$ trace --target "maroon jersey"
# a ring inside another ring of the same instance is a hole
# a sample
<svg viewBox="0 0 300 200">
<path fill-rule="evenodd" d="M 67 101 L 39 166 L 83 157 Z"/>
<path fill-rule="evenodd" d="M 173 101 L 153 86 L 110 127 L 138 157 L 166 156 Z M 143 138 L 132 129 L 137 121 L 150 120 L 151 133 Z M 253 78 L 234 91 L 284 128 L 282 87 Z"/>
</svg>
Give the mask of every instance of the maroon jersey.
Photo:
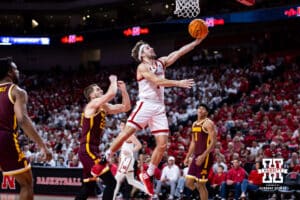
<svg viewBox="0 0 300 200">
<path fill-rule="evenodd" d="M 105 127 L 106 121 L 106 113 L 104 110 L 100 110 L 100 111 L 91 117 L 90 118 L 86 118 L 83 113 L 82 116 L 82 122 L 81 120 L 82 128 L 82 133 L 80 143 L 81 145 L 86 143 L 89 145 L 98 146 L 100 145 L 100 141 Z"/>
<path fill-rule="evenodd" d="M 83 178 L 93 177 L 92 176 L 90 172 L 93 165 L 100 161 L 100 157 L 101 157 L 99 150 L 100 141 L 103 134 L 106 122 L 106 113 L 104 110 L 100 110 L 99 112 L 89 118 L 86 118 L 83 113 L 82 116 L 81 122 L 82 128 L 82 133 L 80 143 L 79 154 L 79 158 L 83 165 Z"/>
<path fill-rule="evenodd" d="M 4 83 L 0 85 L 0 165 L 2 169 L 4 175 L 12 175 L 19 174 L 26 171 L 30 169 L 30 166 L 27 161 L 24 154 L 21 150 L 18 141 L 17 123 L 16 116 L 14 112 L 14 101 L 11 94 L 12 89 L 16 86 L 12 83 Z"/>
<path fill-rule="evenodd" d="M 3 83 L 5 84 L 0 84 L 0 131 L 4 131 L 7 132 L 12 133 L 16 132 L 17 126 L 16 120 L 16 116 L 14 112 L 14 102 L 12 98 L 11 93 L 12 89 L 16 86 L 12 83 Z"/>
<path fill-rule="evenodd" d="M 205 131 L 202 126 L 204 126 L 203 125 L 207 119 L 206 119 L 199 123 L 197 122 L 193 124 L 192 131 L 193 137 L 194 135 L 195 149 L 194 154 L 197 155 L 199 155 L 203 153 L 207 148 L 210 143 L 210 139 L 207 132 L 205 132 Z"/>
<path fill-rule="evenodd" d="M 209 171 L 213 163 L 213 154 L 212 152 L 210 153 L 206 156 L 204 161 L 200 166 L 196 165 L 196 160 L 197 156 L 201 155 L 208 147 L 211 141 L 210 140 L 208 133 L 203 129 L 203 125 L 208 119 L 208 118 L 199 123 L 198 122 L 194 123 L 192 128 L 192 132 L 194 139 L 195 144 L 194 157 L 188 171 L 187 178 L 191 178 L 201 182 L 205 182 L 209 179 L 208 178 Z"/>
<path fill-rule="evenodd" d="M 82 151 L 88 154 L 92 159 L 96 159 L 99 155 L 97 155 L 99 152 L 99 148 L 100 142 L 105 126 L 106 121 L 105 116 L 106 118 L 106 112 L 103 110 L 101 110 L 89 118 L 86 118 L 83 113 L 82 115 L 81 122 L 82 127 L 82 131 L 80 143 L 81 151 Z"/>
</svg>

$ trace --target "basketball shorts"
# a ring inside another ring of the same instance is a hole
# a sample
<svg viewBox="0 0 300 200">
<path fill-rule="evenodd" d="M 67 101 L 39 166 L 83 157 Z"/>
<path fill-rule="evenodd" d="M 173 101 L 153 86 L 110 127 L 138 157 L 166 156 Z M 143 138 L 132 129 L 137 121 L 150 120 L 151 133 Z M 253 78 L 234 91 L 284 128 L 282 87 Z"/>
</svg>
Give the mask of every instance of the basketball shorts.
<svg viewBox="0 0 300 200">
<path fill-rule="evenodd" d="M 152 102 L 141 100 L 136 103 L 136 106 L 129 117 L 127 121 L 127 125 L 128 125 L 135 128 L 139 130 L 142 129 L 148 125 L 150 129 L 152 134 L 157 135 L 168 135 L 169 133 L 169 128 L 165 110 L 165 105 L 161 103 L 153 102 Z"/>
<path fill-rule="evenodd" d="M 80 160 L 83 166 L 83 179 L 92 177 L 91 170 L 94 165 L 101 160 L 100 154 L 97 146 L 89 145 L 88 146 L 88 150 L 86 144 L 81 144 L 78 154 Z"/>
<path fill-rule="evenodd" d="M 3 174 L 4 175 L 9 175 L 9 176 L 23 173 L 31 169 L 31 167 L 26 158 L 24 154 L 21 150 L 18 141 L 18 134 L 14 133 L 10 133 L 5 131 L 0 131 L 0 167 L 2 168 Z"/>
<path fill-rule="evenodd" d="M 213 160 L 214 161 L 212 153 L 210 153 L 205 159 L 203 163 L 199 166 L 196 165 L 196 160 L 197 156 L 194 157 L 191 164 L 190 165 L 186 178 L 190 178 L 195 180 L 196 181 L 203 182 L 207 182 L 208 180 L 209 171 L 213 164 Z"/>
<path fill-rule="evenodd" d="M 118 172 L 125 174 L 129 172 L 133 172 L 134 170 L 133 165 L 134 167 L 135 158 L 134 160 L 133 156 L 121 156 L 121 158 L 120 163 L 118 168 Z"/>
</svg>

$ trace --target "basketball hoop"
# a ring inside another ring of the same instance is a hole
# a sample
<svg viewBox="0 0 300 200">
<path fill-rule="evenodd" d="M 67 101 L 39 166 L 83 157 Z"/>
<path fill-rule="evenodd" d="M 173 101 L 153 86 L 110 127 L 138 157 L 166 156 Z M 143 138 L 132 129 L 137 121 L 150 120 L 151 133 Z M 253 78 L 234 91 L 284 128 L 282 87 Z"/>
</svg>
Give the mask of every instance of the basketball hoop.
<svg viewBox="0 0 300 200">
<path fill-rule="evenodd" d="M 200 12 L 199 0 L 176 0 L 176 5 L 174 13 L 175 14 L 179 17 L 189 18 L 193 18 L 197 16 Z"/>
</svg>

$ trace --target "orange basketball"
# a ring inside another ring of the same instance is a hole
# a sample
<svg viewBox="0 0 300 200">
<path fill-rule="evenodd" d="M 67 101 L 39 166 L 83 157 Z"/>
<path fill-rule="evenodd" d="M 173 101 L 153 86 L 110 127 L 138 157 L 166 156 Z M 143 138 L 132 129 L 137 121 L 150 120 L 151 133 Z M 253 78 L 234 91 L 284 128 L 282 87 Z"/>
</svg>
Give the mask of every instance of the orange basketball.
<svg viewBox="0 0 300 200">
<path fill-rule="evenodd" d="M 189 24 L 188 29 L 190 35 L 194 38 L 201 39 L 205 38 L 208 33 L 208 28 L 205 22 L 201 19 L 196 19 L 192 20 Z"/>
</svg>

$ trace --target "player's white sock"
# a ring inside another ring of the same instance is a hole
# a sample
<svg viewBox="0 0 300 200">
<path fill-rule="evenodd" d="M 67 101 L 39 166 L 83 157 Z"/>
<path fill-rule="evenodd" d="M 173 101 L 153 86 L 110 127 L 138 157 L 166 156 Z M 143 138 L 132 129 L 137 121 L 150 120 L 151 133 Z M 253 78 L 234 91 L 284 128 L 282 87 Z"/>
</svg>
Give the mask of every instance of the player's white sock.
<svg viewBox="0 0 300 200">
<path fill-rule="evenodd" d="M 105 153 L 105 157 L 108 162 L 112 161 L 111 160 L 112 153 L 110 149 L 108 149 Z"/>
<path fill-rule="evenodd" d="M 149 176 L 153 176 L 154 172 L 156 168 L 156 166 L 154 164 L 150 163 L 148 168 L 147 171 L 147 172 Z"/>
</svg>

